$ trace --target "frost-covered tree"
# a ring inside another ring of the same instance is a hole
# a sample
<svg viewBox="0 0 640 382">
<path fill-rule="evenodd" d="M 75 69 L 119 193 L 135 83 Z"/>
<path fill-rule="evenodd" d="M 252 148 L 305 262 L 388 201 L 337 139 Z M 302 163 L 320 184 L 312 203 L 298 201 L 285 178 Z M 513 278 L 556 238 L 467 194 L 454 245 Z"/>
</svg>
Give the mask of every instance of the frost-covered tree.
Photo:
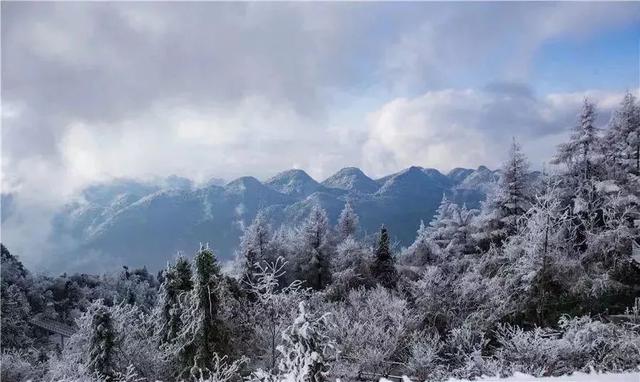
<svg viewBox="0 0 640 382">
<path fill-rule="evenodd" d="M 252 340 L 255 345 L 255 357 L 263 362 L 260 366 L 272 371 L 276 368 L 278 357 L 277 347 L 282 343 L 280 335 L 294 317 L 292 315 L 298 303 L 307 296 L 308 290 L 301 288 L 302 282 L 296 281 L 281 289 L 280 282 L 285 271 L 285 261 L 279 257 L 274 263 L 258 264 L 255 280 L 247 285 L 252 294 L 256 297 L 249 306 L 251 317 L 250 326 L 253 336 Z"/>
<path fill-rule="evenodd" d="M 585 98 L 578 123 L 574 126 L 568 142 L 561 144 L 558 148 L 558 152 L 551 163 L 565 165 L 570 175 L 575 177 L 582 181 L 587 181 L 593 178 L 596 169 L 600 144 L 599 129 L 595 126 L 596 118 L 596 107 L 594 103 Z"/>
<path fill-rule="evenodd" d="M 414 241 L 410 246 L 403 251 L 400 258 L 402 263 L 406 265 L 419 266 L 431 265 L 437 262 L 441 256 L 441 250 L 432 237 L 432 231 L 421 220 L 421 222 Z"/>
<path fill-rule="evenodd" d="M 31 308 L 23 291 L 15 284 L 10 285 L 6 288 L 4 282 L 1 289 L 1 322 L 1 329 L 2 345 L 4 349 L 11 348 L 18 349 L 30 347 L 33 343 L 33 339 L 31 333 L 31 325 L 29 322 L 31 314 Z"/>
<path fill-rule="evenodd" d="M 544 194 L 538 197 L 531 209 L 527 212 L 526 225 L 522 226 L 517 235 L 512 236 L 505 245 L 504 252 L 509 260 L 501 276 L 507 282 L 503 287 L 507 295 L 504 299 L 506 304 L 512 304 L 513 309 L 539 324 L 545 324 L 557 320 L 559 306 L 570 293 L 582 272 L 579 262 L 572 246 L 575 227 L 567 210 L 562 207 L 558 189 L 550 186 Z"/>
<path fill-rule="evenodd" d="M 529 172 L 529 164 L 520 146 L 514 139 L 511 146 L 507 160 L 503 165 L 500 172 L 500 178 L 483 203 L 481 211 L 475 223 L 477 231 L 475 237 L 481 247 L 486 250 L 490 244 L 500 245 L 509 235 L 513 235 L 517 231 L 518 219 L 530 208 L 534 191 Z"/>
<path fill-rule="evenodd" d="M 360 286 L 371 286 L 375 283 L 370 274 L 371 249 L 353 237 L 348 237 L 337 246 L 336 255 L 332 264 L 332 285 L 330 286 L 328 295 L 332 298 L 337 299 L 344 298 L 349 291 Z"/>
<path fill-rule="evenodd" d="M 224 355 L 228 352 L 226 329 L 219 317 L 219 288 L 222 278 L 221 271 L 214 254 L 209 248 L 201 246 L 194 259 L 195 269 L 193 290 L 184 296 L 183 305 L 183 312 L 181 320 L 184 324 L 177 340 L 179 346 L 178 355 L 181 361 L 181 369 L 178 373 L 183 376 L 188 375 L 192 367 L 203 369 L 210 369 L 215 354 Z"/>
<path fill-rule="evenodd" d="M 560 197 L 571 207 L 571 212 L 587 225 L 594 224 L 593 219 L 597 218 L 597 211 L 602 202 L 596 186 L 597 182 L 602 180 L 603 174 L 602 140 L 600 136 L 600 129 L 595 126 L 596 116 L 596 105 L 586 98 L 578 123 L 574 126 L 568 142 L 562 144 L 558 147 L 558 151 L 551 163 L 563 166 L 564 171 L 561 175 L 563 193 Z M 583 239 L 580 234 L 579 240 Z"/>
<path fill-rule="evenodd" d="M 161 307 L 160 335 L 162 342 L 172 342 L 177 336 L 183 326 L 181 321 L 182 311 L 179 298 L 184 293 L 188 292 L 193 288 L 192 271 L 190 262 L 184 256 L 179 256 L 174 265 L 168 265 L 164 273 L 164 280 L 160 288 L 160 295 L 159 300 Z"/>
<path fill-rule="evenodd" d="M 359 218 L 353 208 L 351 203 L 348 200 L 344 208 L 341 212 L 338 221 L 336 229 L 339 241 L 343 241 L 350 236 L 355 236 L 358 230 Z"/>
<path fill-rule="evenodd" d="M 277 373 L 271 373 L 260 370 L 253 374 L 251 380 L 261 381 L 322 382 L 328 380 L 326 373 L 328 368 L 327 359 L 335 345 L 327 335 L 328 320 L 326 315 L 318 316 L 313 315 L 308 312 L 304 302 L 300 302 L 298 316 L 290 326 L 282 332 L 283 345 L 278 348 L 281 354 L 281 358 Z"/>
<path fill-rule="evenodd" d="M 604 149 L 608 174 L 620 182 L 627 183 L 630 179 L 627 177 L 632 174 L 640 177 L 640 107 L 637 103 L 636 97 L 630 92 L 627 92 L 624 97 L 619 109 L 616 111 L 604 136 Z"/>
<path fill-rule="evenodd" d="M 271 241 L 272 235 L 271 228 L 264 213 L 261 210 L 256 216 L 252 223 L 244 231 L 240 241 L 239 253 L 241 257 L 242 270 L 243 280 L 247 282 L 251 282 L 255 281 L 255 274 L 258 270 L 258 265 L 267 262 L 271 262 L 275 260 Z"/>
<path fill-rule="evenodd" d="M 446 247 L 451 240 L 453 235 L 452 228 L 452 221 L 455 208 L 455 203 L 453 203 L 443 194 L 441 201 L 432 220 L 429 222 L 428 233 L 431 239 L 442 248 Z"/>
<path fill-rule="evenodd" d="M 379 284 L 387 288 L 394 288 L 397 282 L 398 276 L 395 266 L 395 260 L 391 252 L 389 238 L 387 230 L 383 225 L 380 231 L 379 238 L 373 261 L 371 265 L 371 275 Z"/>
<path fill-rule="evenodd" d="M 393 362 L 399 361 L 398 356 L 406 345 L 406 339 L 415 323 L 413 314 L 408 303 L 401 296 L 390 290 L 380 286 L 370 289 L 360 288 L 350 291 L 344 300 L 333 303 L 330 313 L 335 325 L 330 328 L 329 336 L 336 339 L 337 349 L 340 355 L 332 369 L 332 374 L 347 380 L 354 380 L 361 376 L 363 372 L 386 374 L 395 366 Z"/>
<path fill-rule="evenodd" d="M 305 285 L 317 290 L 324 289 L 331 281 L 331 273 L 330 264 L 334 249 L 331 244 L 328 218 L 325 210 L 318 206 L 314 206 L 305 222 L 297 235 L 297 244 L 290 259 L 293 267 L 293 274 L 296 278 L 305 282 Z"/>
<path fill-rule="evenodd" d="M 89 367 L 94 371 L 108 380 L 112 379 L 116 370 L 115 354 L 116 350 L 116 334 L 110 311 L 106 307 L 102 306 L 96 310 L 93 314 L 92 322 L 91 326 L 92 330 L 89 352 Z"/>
</svg>

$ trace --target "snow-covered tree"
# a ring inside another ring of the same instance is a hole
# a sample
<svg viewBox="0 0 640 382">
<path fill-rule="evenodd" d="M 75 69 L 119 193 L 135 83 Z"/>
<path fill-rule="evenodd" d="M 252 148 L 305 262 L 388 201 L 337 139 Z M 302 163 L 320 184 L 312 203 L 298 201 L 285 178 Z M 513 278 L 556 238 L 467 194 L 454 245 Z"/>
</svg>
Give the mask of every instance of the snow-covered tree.
<svg viewBox="0 0 640 382">
<path fill-rule="evenodd" d="M 640 177 L 640 107 L 637 103 L 636 97 L 630 92 L 627 92 L 619 108 L 615 113 L 605 134 L 604 139 L 604 149 L 608 173 L 620 182 L 625 183 L 629 182 L 628 175 L 633 174 Z"/>
<path fill-rule="evenodd" d="M 353 208 L 351 203 L 347 201 L 344 208 L 341 212 L 336 229 L 339 241 L 343 241 L 350 236 L 355 236 L 358 230 L 359 218 Z"/>
<path fill-rule="evenodd" d="M 353 237 L 348 237 L 337 246 L 336 255 L 332 264 L 332 285 L 330 286 L 328 295 L 332 298 L 337 299 L 344 298 L 349 291 L 360 286 L 371 286 L 373 282 L 370 272 L 371 253 L 371 249 Z"/>
<path fill-rule="evenodd" d="M 260 381 L 321 382 L 328 380 L 326 373 L 328 368 L 327 359 L 335 345 L 327 335 L 328 320 L 326 315 L 318 316 L 309 313 L 304 303 L 300 301 L 298 316 L 290 326 L 282 332 L 283 345 L 277 348 L 281 354 L 281 358 L 277 373 L 271 373 L 261 370 L 253 374 L 251 380 Z"/>
<path fill-rule="evenodd" d="M 222 278 L 221 271 L 214 254 L 209 248 L 201 246 L 194 259 L 195 269 L 194 280 L 194 287 L 191 292 L 185 294 L 182 302 L 183 306 L 183 313 L 181 319 L 184 325 L 177 338 L 178 354 L 181 361 L 181 369 L 178 373 L 183 376 L 189 375 L 192 367 L 203 369 L 211 369 L 211 363 L 214 358 L 214 354 L 225 355 L 228 350 L 226 329 L 219 317 L 219 288 Z"/>
<path fill-rule="evenodd" d="M 160 319 L 160 333 L 162 342 L 172 342 L 177 336 L 183 326 L 181 319 L 182 311 L 179 299 L 182 294 L 188 292 L 193 288 L 192 271 L 190 262 L 184 256 L 179 256 L 174 265 L 168 265 L 164 273 L 164 281 L 160 288 L 160 294 L 159 301 L 161 306 Z"/>
<path fill-rule="evenodd" d="M 115 356 L 116 348 L 116 334 L 110 311 L 106 307 L 102 306 L 93 313 L 92 324 L 92 335 L 90 343 L 89 356 L 89 367 L 95 372 L 109 380 L 113 377 L 116 370 Z"/>
<path fill-rule="evenodd" d="M 282 343 L 280 335 L 294 317 L 292 315 L 298 303 L 307 296 L 308 290 L 302 288 L 302 282 L 296 281 L 285 287 L 280 288 L 280 281 L 286 268 L 283 258 L 278 258 L 274 263 L 258 264 L 254 280 L 246 286 L 256 298 L 251 302 L 250 311 L 251 316 L 250 327 L 256 347 L 254 357 L 262 361 L 261 366 L 273 371 L 277 364 L 278 356 L 277 347 Z"/>
<path fill-rule="evenodd" d="M 371 265 L 371 273 L 376 282 L 387 288 L 393 288 L 396 286 L 398 275 L 395 265 L 395 259 L 391 253 L 388 233 L 386 228 L 383 226 L 380 231 L 380 233 L 377 247 L 375 251 L 373 262 Z"/>
<path fill-rule="evenodd" d="M 413 314 L 407 301 L 393 291 L 380 286 L 370 289 L 360 288 L 350 291 L 344 300 L 333 303 L 330 313 L 335 325 L 330 328 L 329 336 L 336 339 L 336 344 L 339 355 L 333 368 L 331 373 L 346 380 L 356 380 L 364 372 L 386 374 L 394 367 L 393 363 L 398 361 L 397 355 L 406 347 L 406 339 L 415 323 Z"/>
<path fill-rule="evenodd" d="M 29 321 L 31 313 L 31 308 L 23 291 L 15 284 L 5 287 L 4 281 L 1 290 L 1 322 L 1 330 L 2 344 L 3 348 L 12 348 L 16 349 L 27 348 L 32 345 L 33 341 L 31 333 L 31 325 Z"/>
<path fill-rule="evenodd" d="M 451 240 L 453 235 L 452 228 L 452 221 L 455 208 L 455 203 L 453 203 L 443 194 L 441 201 L 432 220 L 429 222 L 428 233 L 431 239 L 442 248 L 446 247 Z"/>
<path fill-rule="evenodd" d="M 403 251 L 400 257 L 402 263 L 406 265 L 419 266 L 431 265 L 437 262 L 441 256 L 441 250 L 432 237 L 432 231 L 421 221 L 420 226 L 417 232 L 414 242 L 407 248 Z"/>
<path fill-rule="evenodd" d="M 521 227 L 517 235 L 512 236 L 505 245 L 504 252 L 509 260 L 502 276 L 507 284 L 502 288 L 506 292 L 505 303 L 510 304 L 518 312 L 533 319 L 540 324 L 548 323 L 551 316 L 557 314 L 556 310 L 562 299 L 570 292 L 581 273 L 581 268 L 573 247 L 575 227 L 567 210 L 562 205 L 557 187 L 549 186 L 544 194 L 538 196 L 533 206 L 527 213 L 525 225 Z"/>
<path fill-rule="evenodd" d="M 256 216 L 251 225 L 245 228 L 240 241 L 239 254 L 241 257 L 242 271 L 243 279 L 249 282 L 253 282 L 255 278 L 255 272 L 258 270 L 257 265 L 267 262 L 271 262 L 275 260 L 271 241 L 272 235 L 271 228 L 264 213 L 261 210 Z"/>
<path fill-rule="evenodd" d="M 291 261 L 294 275 L 297 279 L 304 281 L 305 285 L 317 290 L 324 289 L 331 281 L 331 273 L 330 264 L 334 249 L 331 244 L 328 219 L 326 211 L 319 206 L 314 206 L 303 226 L 297 235 L 297 247 L 292 255 Z"/>
<path fill-rule="evenodd" d="M 514 234 L 517 230 L 519 218 L 530 208 L 534 191 L 529 172 L 529 164 L 519 145 L 514 139 L 510 149 L 508 158 L 501 168 L 500 177 L 494 188 L 490 191 L 482 205 L 481 212 L 474 224 L 476 227 L 474 237 L 485 251 L 492 244 L 501 245 L 508 236 Z"/>
</svg>

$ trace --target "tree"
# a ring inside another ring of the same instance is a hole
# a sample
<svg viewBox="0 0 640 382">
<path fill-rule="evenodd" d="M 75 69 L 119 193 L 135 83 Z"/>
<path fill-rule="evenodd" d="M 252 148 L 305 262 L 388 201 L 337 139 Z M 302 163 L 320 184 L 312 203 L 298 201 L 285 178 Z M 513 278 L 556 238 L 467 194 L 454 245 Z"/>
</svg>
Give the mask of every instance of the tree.
<svg viewBox="0 0 640 382">
<path fill-rule="evenodd" d="M 585 98 L 582 111 L 580 115 L 578 123 L 574 126 L 568 142 L 562 144 L 558 147 L 558 151 L 552 162 L 555 164 L 564 164 L 571 175 L 577 178 L 582 182 L 592 179 L 594 173 L 600 141 L 599 134 L 599 129 L 595 126 L 596 114 L 596 105 L 589 100 Z"/>
<path fill-rule="evenodd" d="M 502 166 L 499 180 L 482 205 L 481 213 L 475 224 L 477 230 L 475 237 L 483 249 L 488 249 L 490 244 L 501 245 L 506 238 L 516 232 L 519 218 L 528 210 L 532 202 L 534 189 L 530 178 L 528 162 L 515 138 L 512 143 L 507 161 Z"/>
<path fill-rule="evenodd" d="M 336 230 L 338 234 L 338 240 L 343 241 L 347 238 L 356 234 L 358 229 L 359 219 L 358 215 L 355 212 L 350 202 L 348 200 L 344 208 L 341 212 L 338 222 Z"/>
<path fill-rule="evenodd" d="M 193 289 L 192 271 L 190 262 L 184 256 L 179 256 L 176 262 L 173 266 L 169 265 L 164 273 L 164 280 L 160 288 L 161 320 L 160 328 L 161 340 L 164 343 L 173 341 L 177 336 L 183 326 L 181 319 L 182 311 L 179 298 L 184 293 L 188 292 Z"/>
<path fill-rule="evenodd" d="M 273 249 L 271 243 L 271 228 L 267 221 L 266 217 L 261 210 L 256 216 L 252 223 L 245 229 L 241 238 L 240 247 L 239 251 L 242 257 L 242 267 L 243 281 L 251 283 L 255 280 L 255 274 L 258 270 L 258 264 L 273 261 Z"/>
<path fill-rule="evenodd" d="M 297 279 L 304 281 L 305 285 L 317 290 L 322 289 L 331 282 L 331 278 L 330 261 L 334 250 L 329 239 L 329 228 L 327 215 L 325 210 L 316 205 L 311 211 L 309 216 L 298 234 L 298 238 L 299 246 L 293 259 L 295 269 L 294 273 Z"/>
<path fill-rule="evenodd" d="M 101 305 L 94 313 L 91 326 L 92 328 L 92 334 L 89 353 L 89 365 L 92 370 L 103 376 L 108 380 L 112 379 L 116 371 L 115 362 L 116 332 L 115 332 L 111 314 L 107 307 Z"/>
<path fill-rule="evenodd" d="M 603 139 L 605 143 L 604 148 L 606 161 L 609 175 L 611 175 L 617 180 L 624 183 L 628 181 L 627 177 L 630 173 L 640 177 L 640 106 L 638 106 L 636 99 L 631 92 L 627 92 L 625 95 L 620 107 L 615 113 L 610 123 L 610 125 Z"/>
<path fill-rule="evenodd" d="M 414 241 L 407 249 L 403 251 L 401 258 L 406 265 L 419 266 L 432 265 L 438 260 L 441 255 L 441 250 L 432 238 L 432 233 L 430 229 L 426 227 L 422 220 Z"/>
<path fill-rule="evenodd" d="M 558 188 L 554 185 L 548 187 L 545 193 L 537 197 L 536 201 L 526 215 L 526 224 L 521 227 L 517 235 L 512 236 L 506 244 L 504 251 L 508 259 L 508 263 L 502 275 L 508 284 L 502 287 L 508 296 L 504 298 L 505 302 L 521 313 L 525 318 L 542 325 L 556 322 L 562 307 L 561 298 L 566 296 L 577 282 L 577 277 L 582 273 L 578 259 L 572 247 L 575 233 L 575 226 L 566 209 L 562 207 Z"/>
<path fill-rule="evenodd" d="M 32 345 L 33 339 L 30 333 L 31 325 L 29 322 L 31 311 L 30 306 L 23 291 L 14 283 L 6 288 L 3 280 L 1 291 L 1 299 L 0 303 L 1 307 L 1 330 L 2 344 L 3 348 L 16 348 L 18 349 L 27 348 Z"/>
<path fill-rule="evenodd" d="M 387 230 L 384 226 L 381 229 L 377 248 L 375 252 L 374 260 L 371 266 L 371 273 L 373 278 L 381 285 L 387 288 L 395 288 L 397 281 L 397 272 L 395 266 L 395 260 L 390 251 L 389 238 Z"/>
<path fill-rule="evenodd" d="M 181 321 L 185 324 L 177 339 L 180 347 L 178 351 L 182 366 L 179 374 L 184 377 L 190 373 L 192 368 L 211 370 L 212 364 L 216 354 L 225 355 L 228 349 L 226 331 L 218 315 L 220 309 L 219 302 L 219 287 L 222 277 L 219 265 L 212 251 L 207 247 L 201 247 L 195 257 L 195 278 L 194 287 L 182 302 L 184 311 Z"/>
<path fill-rule="evenodd" d="M 317 317 L 307 312 L 304 302 L 299 302 L 299 315 L 294 321 L 282 334 L 284 345 L 278 348 L 282 358 L 279 364 L 279 372 L 274 374 L 260 370 L 253 374 L 251 380 L 258 381 L 277 381 L 322 382 L 326 381 L 327 361 L 329 353 L 335 346 L 327 335 L 328 324 L 326 315 Z"/>
<path fill-rule="evenodd" d="M 446 247 L 452 238 L 453 233 L 451 230 L 451 222 L 456 204 L 453 203 L 443 194 L 440 204 L 437 209 L 435 215 L 429 223 L 428 230 L 424 233 L 428 233 L 429 237 L 442 248 Z"/>
<path fill-rule="evenodd" d="M 286 265 L 283 258 L 279 258 L 272 263 L 259 264 L 255 279 L 248 286 L 250 291 L 256 298 L 250 305 L 252 317 L 251 327 L 256 345 L 256 358 L 265 358 L 269 371 L 275 371 L 278 357 L 277 348 L 281 342 L 279 338 L 280 333 L 285 329 L 297 304 L 307 295 L 307 290 L 301 287 L 301 281 L 295 281 L 282 289 L 278 286 Z"/>
</svg>

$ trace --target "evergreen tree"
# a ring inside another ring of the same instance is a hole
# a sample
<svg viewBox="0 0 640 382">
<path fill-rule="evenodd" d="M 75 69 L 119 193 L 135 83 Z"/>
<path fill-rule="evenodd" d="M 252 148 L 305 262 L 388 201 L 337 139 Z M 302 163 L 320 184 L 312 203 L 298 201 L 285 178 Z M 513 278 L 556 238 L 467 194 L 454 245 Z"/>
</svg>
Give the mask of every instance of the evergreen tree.
<svg viewBox="0 0 640 382">
<path fill-rule="evenodd" d="M 1 307 L 0 324 L 2 343 L 3 348 L 8 348 L 25 349 L 31 346 L 33 342 L 31 334 L 31 325 L 29 321 L 31 313 L 31 308 L 24 293 L 17 285 L 13 284 L 6 287 L 3 279 L 2 286 L 0 303 Z"/>
<path fill-rule="evenodd" d="M 414 241 L 402 254 L 403 263 L 407 265 L 419 266 L 432 265 L 437 261 L 440 255 L 440 249 L 432 238 L 432 233 L 422 220 L 421 222 Z"/>
<path fill-rule="evenodd" d="M 338 240 L 343 241 L 350 236 L 355 236 L 358 229 L 359 219 L 358 215 L 355 212 L 350 202 L 347 202 L 339 217 L 337 226 Z"/>
<path fill-rule="evenodd" d="M 596 105 L 589 100 L 585 99 L 578 123 L 574 127 L 570 136 L 569 142 L 561 144 L 558 148 L 558 151 L 552 162 L 555 164 L 564 164 L 568 171 L 569 175 L 573 176 L 581 183 L 591 180 L 595 175 L 597 168 L 597 158 L 600 147 L 599 129 L 595 126 L 596 114 Z"/>
<path fill-rule="evenodd" d="M 252 223 L 244 231 L 241 239 L 239 251 L 242 257 L 241 263 L 242 265 L 242 272 L 244 284 L 255 282 L 255 275 L 259 270 L 257 265 L 271 262 L 275 260 L 273 250 L 271 243 L 271 228 L 267 221 L 266 217 L 261 210 L 256 216 Z"/>
<path fill-rule="evenodd" d="M 519 145 L 514 139 L 511 146 L 507 160 L 502 167 L 500 177 L 496 185 L 487 197 L 486 201 L 483 203 L 481 213 L 475 223 L 476 231 L 475 237 L 480 247 L 486 250 L 492 244 L 501 245 L 506 238 L 517 231 L 519 218 L 530 208 L 533 197 L 533 186 L 530 179 L 528 162 Z"/>
<path fill-rule="evenodd" d="M 640 107 L 632 93 L 628 92 L 625 96 L 620 107 L 616 112 L 604 137 L 604 149 L 608 173 L 611 176 L 620 183 L 626 183 L 630 180 L 628 177 L 629 173 L 640 177 Z"/>
<path fill-rule="evenodd" d="M 582 273 L 580 264 L 572 247 L 573 237 L 575 230 L 572 220 L 562 205 L 557 188 L 549 187 L 545 193 L 537 198 L 536 202 L 526 215 L 526 224 L 520 227 L 518 234 L 509 238 L 504 250 L 509 260 L 503 270 L 508 284 L 503 288 L 508 295 L 505 299 L 507 304 L 514 303 L 513 309 L 521 313 L 525 321 L 542 325 L 548 325 L 556 322 L 560 314 L 568 308 L 561 306 L 571 290 L 579 283 L 578 278 Z"/>
<path fill-rule="evenodd" d="M 164 273 L 164 280 L 160 288 L 160 300 L 162 308 L 161 315 L 161 341 L 164 343 L 173 341 L 177 336 L 183 326 L 181 320 L 182 310 L 179 299 L 182 294 L 192 290 L 193 286 L 191 263 L 184 257 L 180 255 L 173 266 L 169 265 Z"/>
<path fill-rule="evenodd" d="M 438 207 L 434 216 L 429 224 L 428 230 L 427 232 L 432 240 L 443 248 L 447 246 L 452 237 L 451 226 L 451 221 L 456 204 L 452 203 L 443 193 L 442 199 Z"/>
<path fill-rule="evenodd" d="M 384 225 L 381 229 L 377 249 L 376 247 L 375 256 L 371 268 L 371 274 L 378 283 L 387 288 L 393 288 L 396 286 L 398 275 L 395 266 L 395 260 L 390 251 L 390 246 L 388 233 Z"/>
<path fill-rule="evenodd" d="M 178 356 L 181 364 L 179 374 L 182 378 L 188 375 L 193 367 L 203 369 L 211 370 L 212 363 L 216 355 L 225 355 L 228 351 L 228 343 L 227 332 L 219 316 L 221 309 L 219 295 L 219 290 L 222 279 L 221 271 L 214 254 L 209 248 L 201 246 L 194 259 L 195 270 L 194 279 L 194 287 L 185 302 L 185 309 L 181 319 L 184 325 L 179 337 L 180 347 Z"/>
<path fill-rule="evenodd" d="M 92 331 L 89 354 L 89 367 L 94 371 L 105 377 L 107 380 L 111 380 L 116 372 L 115 367 L 115 358 L 116 334 L 110 311 L 105 306 L 101 306 L 94 312 L 91 325 Z"/>
<path fill-rule="evenodd" d="M 325 210 L 316 205 L 312 210 L 300 233 L 299 245 L 301 246 L 295 259 L 296 269 L 295 273 L 299 280 L 305 281 L 305 285 L 317 290 L 322 289 L 331 282 L 331 276 L 330 261 L 334 250 L 329 239 L 329 228 L 327 215 Z"/>
</svg>

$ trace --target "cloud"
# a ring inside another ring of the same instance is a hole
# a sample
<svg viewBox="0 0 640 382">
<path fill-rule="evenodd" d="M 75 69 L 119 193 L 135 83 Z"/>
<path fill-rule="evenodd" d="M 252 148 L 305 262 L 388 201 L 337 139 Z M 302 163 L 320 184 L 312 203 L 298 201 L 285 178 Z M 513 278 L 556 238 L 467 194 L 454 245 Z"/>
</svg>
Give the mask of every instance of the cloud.
<svg viewBox="0 0 640 382">
<path fill-rule="evenodd" d="M 600 112 L 600 125 L 608 121 L 612 108 L 617 107 L 624 94 L 617 92 L 591 91 L 576 93 L 560 93 L 537 97 L 526 86 L 508 84 L 496 84 L 480 89 L 450 89 L 431 91 L 414 98 L 398 98 L 385 104 L 368 117 L 368 137 L 363 149 L 363 163 L 370 173 L 381 175 L 416 164 L 446 170 L 458 167 L 477 167 L 480 163 L 496 168 L 504 158 L 511 139 L 515 137 L 521 142 L 535 167 L 539 167 L 552 156 L 558 143 L 567 138 L 568 130 L 575 122 L 585 95 L 598 104 Z"/>
</svg>

